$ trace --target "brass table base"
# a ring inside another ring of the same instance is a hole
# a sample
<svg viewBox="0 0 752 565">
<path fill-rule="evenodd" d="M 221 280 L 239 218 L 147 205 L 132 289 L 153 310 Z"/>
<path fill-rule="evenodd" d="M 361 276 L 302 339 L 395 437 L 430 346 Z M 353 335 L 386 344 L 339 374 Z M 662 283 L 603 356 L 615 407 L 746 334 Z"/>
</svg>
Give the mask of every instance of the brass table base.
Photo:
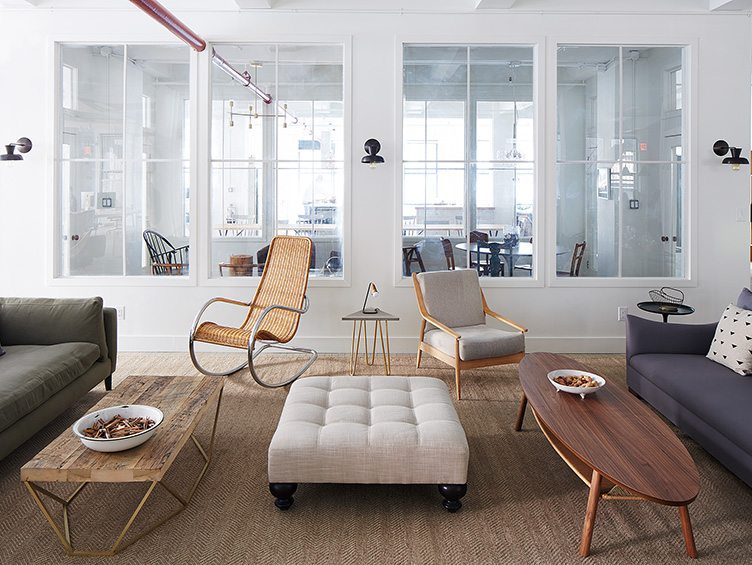
<svg viewBox="0 0 752 565">
<path fill-rule="evenodd" d="M 369 360 L 367 325 L 367 320 L 353 320 L 353 324 L 349 370 L 351 376 L 355 374 L 360 349 L 361 335 L 363 339 L 366 366 L 374 366 L 376 356 L 377 334 L 380 336 L 380 340 L 384 366 L 386 375 L 391 375 L 390 351 L 389 338 L 388 321 L 384 320 L 374 320 L 375 325 L 374 329 L 371 355 Z M 357 330 L 357 339 L 356 336 L 356 328 Z"/>
<path fill-rule="evenodd" d="M 60 541 L 67 554 L 71 556 L 97 557 L 112 556 L 116 554 L 142 538 L 185 509 L 194 495 L 210 464 L 221 401 L 221 391 L 220 393 L 212 426 L 210 442 L 208 450 L 204 449 L 193 433 L 191 439 L 204 460 L 204 465 L 186 497 L 181 496 L 161 480 L 151 482 L 146 492 L 133 512 L 112 546 L 108 549 L 100 550 L 80 550 L 73 547 L 70 530 L 70 520 L 68 508 L 71 504 L 90 482 L 81 483 L 69 497 L 63 498 L 53 493 L 31 481 L 23 481 L 26 487 Z M 157 485 L 161 485 L 166 491 L 180 503 L 180 508 L 160 520 L 127 542 L 122 542 Z M 62 506 L 62 530 L 40 495 L 50 498 Z"/>
</svg>

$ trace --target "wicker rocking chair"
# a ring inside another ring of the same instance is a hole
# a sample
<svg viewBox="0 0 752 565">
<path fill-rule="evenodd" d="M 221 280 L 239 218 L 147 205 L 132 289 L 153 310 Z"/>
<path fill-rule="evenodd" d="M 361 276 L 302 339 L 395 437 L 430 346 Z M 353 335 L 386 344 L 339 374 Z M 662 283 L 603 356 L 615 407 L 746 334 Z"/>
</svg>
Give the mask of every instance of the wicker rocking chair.
<svg viewBox="0 0 752 565">
<path fill-rule="evenodd" d="M 307 312 L 309 304 L 306 294 L 312 248 L 312 240 L 305 237 L 277 236 L 272 240 L 261 279 L 252 301 L 248 303 L 224 298 L 212 298 L 201 309 L 196 317 L 190 334 L 189 345 L 190 356 L 195 367 L 204 374 L 212 376 L 225 376 L 248 367 L 254 380 L 263 387 L 274 388 L 286 386 L 302 375 L 315 361 L 318 355 L 315 350 L 284 345 L 295 336 L 301 314 Z M 306 353 L 311 357 L 291 378 L 278 383 L 265 381 L 257 373 L 254 361 L 259 354 L 269 348 L 274 348 Z M 224 372 L 212 372 L 201 366 L 196 357 L 194 346 L 196 341 L 247 350 L 248 361 L 239 366 Z M 245 320 L 238 328 L 222 326 L 212 322 L 201 322 L 201 317 L 210 305 L 216 302 L 220 302 L 249 308 Z"/>
</svg>

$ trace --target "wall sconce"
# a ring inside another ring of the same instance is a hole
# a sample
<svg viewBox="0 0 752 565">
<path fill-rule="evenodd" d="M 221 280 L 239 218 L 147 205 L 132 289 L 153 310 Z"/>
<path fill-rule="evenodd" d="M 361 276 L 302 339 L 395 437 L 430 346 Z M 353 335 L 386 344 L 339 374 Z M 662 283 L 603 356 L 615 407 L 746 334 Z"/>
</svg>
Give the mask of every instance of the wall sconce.
<svg viewBox="0 0 752 565">
<path fill-rule="evenodd" d="M 377 314 L 380 310 L 377 308 L 367 308 L 367 304 L 370 297 L 376 297 L 379 293 L 374 283 L 373 282 L 369 282 L 362 310 L 362 314 Z"/>
<path fill-rule="evenodd" d="M 722 164 L 731 164 L 732 170 L 736 171 L 739 170 L 741 165 L 745 165 L 749 164 L 749 160 L 745 157 L 741 157 L 741 148 L 737 147 L 731 147 L 725 140 L 719 140 L 714 143 L 713 148 L 714 153 L 719 156 L 723 156 L 730 152 L 731 156 L 723 159 Z"/>
<path fill-rule="evenodd" d="M 18 161 L 23 160 L 22 155 L 15 153 L 15 149 L 18 148 L 19 153 L 28 153 L 32 148 L 32 143 L 30 139 L 22 136 L 16 143 L 12 143 L 5 145 L 6 154 L 0 155 L 0 161 Z"/>
<path fill-rule="evenodd" d="M 384 158 L 377 153 L 381 150 L 381 146 L 378 140 L 372 138 L 365 141 L 364 148 L 367 154 L 361 159 L 361 163 L 369 164 L 370 168 L 375 168 L 377 164 L 384 163 Z"/>
</svg>

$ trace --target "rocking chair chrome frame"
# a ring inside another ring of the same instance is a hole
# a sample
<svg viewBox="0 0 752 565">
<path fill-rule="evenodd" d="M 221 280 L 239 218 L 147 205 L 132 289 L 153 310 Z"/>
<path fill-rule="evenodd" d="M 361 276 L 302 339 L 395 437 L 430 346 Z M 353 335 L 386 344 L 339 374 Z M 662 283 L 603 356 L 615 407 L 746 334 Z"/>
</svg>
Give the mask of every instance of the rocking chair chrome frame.
<svg viewBox="0 0 752 565">
<path fill-rule="evenodd" d="M 281 305 L 271 305 L 264 309 L 254 324 L 248 344 L 247 350 L 248 360 L 237 367 L 224 372 L 213 372 L 206 369 L 200 364 L 196 356 L 194 345 L 194 336 L 204 313 L 214 302 L 221 302 L 239 306 L 250 307 L 252 302 L 247 303 L 240 301 L 224 298 L 213 298 L 206 302 L 195 318 L 189 337 L 189 350 L 191 359 L 195 367 L 202 373 L 209 376 L 227 376 L 248 367 L 253 378 L 259 385 L 268 388 L 278 388 L 286 386 L 298 379 L 317 359 L 319 353 L 312 349 L 296 347 L 272 341 L 258 340 L 256 336 L 265 317 L 273 310 L 279 309 L 296 313 L 301 315 L 307 313 L 309 306 L 309 299 L 305 295 L 303 307 L 299 309 Z M 281 383 L 269 383 L 265 381 L 257 374 L 254 364 L 255 358 L 264 351 L 271 348 L 310 354 L 310 359 L 289 379 Z M 262 345 L 255 351 L 257 340 Z"/>
</svg>

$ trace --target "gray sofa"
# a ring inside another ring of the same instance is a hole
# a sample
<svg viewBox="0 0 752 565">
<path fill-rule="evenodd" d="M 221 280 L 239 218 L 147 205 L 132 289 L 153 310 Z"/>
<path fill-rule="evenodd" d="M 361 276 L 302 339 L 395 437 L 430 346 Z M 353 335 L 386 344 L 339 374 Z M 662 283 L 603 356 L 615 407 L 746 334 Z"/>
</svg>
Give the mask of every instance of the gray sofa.
<svg viewBox="0 0 752 565">
<path fill-rule="evenodd" d="M 742 376 L 719 364 L 706 358 L 717 324 L 678 324 L 657 322 L 630 315 L 627 319 L 627 385 L 632 392 L 650 404 L 748 485 L 752 487 L 752 376 Z"/>
<path fill-rule="evenodd" d="M 101 298 L 76 299 L 16 298 L 0 298 L 0 343 L 5 353 L 0 356 L 0 459 L 5 457 L 103 380 L 107 389 L 111 390 L 111 376 L 115 369 L 117 350 L 117 317 L 114 309 L 104 308 Z"/>
</svg>

